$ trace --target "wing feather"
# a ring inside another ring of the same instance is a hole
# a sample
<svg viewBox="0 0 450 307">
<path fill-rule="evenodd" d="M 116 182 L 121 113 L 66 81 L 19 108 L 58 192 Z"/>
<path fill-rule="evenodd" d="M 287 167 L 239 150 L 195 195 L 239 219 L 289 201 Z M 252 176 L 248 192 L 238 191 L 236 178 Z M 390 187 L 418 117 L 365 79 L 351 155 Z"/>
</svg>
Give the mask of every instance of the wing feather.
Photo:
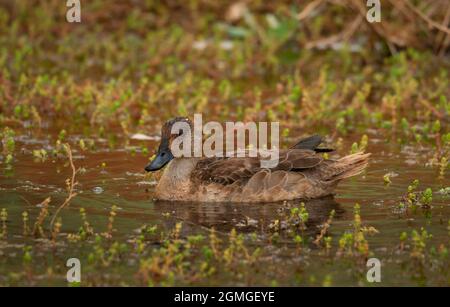
<svg viewBox="0 0 450 307">
<path fill-rule="evenodd" d="M 298 149 L 289 149 L 287 150 L 281 150 L 279 154 L 279 162 L 277 166 L 269 170 L 261 168 L 260 161 L 261 157 L 233 157 L 229 158 L 223 157 L 202 158 L 197 164 L 191 175 L 193 181 L 198 181 L 203 184 L 208 183 L 219 183 L 225 185 L 248 182 L 251 178 L 256 179 L 255 182 L 261 182 L 262 177 L 268 176 L 271 172 L 277 174 L 274 179 L 282 174 L 276 171 L 293 172 L 299 172 L 313 168 L 323 162 L 322 156 L 317 154 L 312 150 Z"/>
</svg>

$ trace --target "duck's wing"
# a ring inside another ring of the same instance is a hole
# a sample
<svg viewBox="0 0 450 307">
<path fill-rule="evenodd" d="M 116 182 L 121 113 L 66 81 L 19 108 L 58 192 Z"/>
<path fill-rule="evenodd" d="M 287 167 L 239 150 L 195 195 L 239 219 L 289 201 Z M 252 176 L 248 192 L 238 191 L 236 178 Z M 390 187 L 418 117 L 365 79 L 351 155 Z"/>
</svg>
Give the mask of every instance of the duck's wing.
<svg viewBox="0 0 450 307">
<path fill-rule="evenodd" d="M 295 171 L 309 169 L 318 166 L 323 161 L 323 157 L 312 150 L 306 149 L 290 149 L 288 150 L 280 151 L 279 162 L 277 166 L 272 170 Z"/>
<path fill-rule="evenodd" d="M 260 157 L 247 157 L 241 158 L 237 157 L 223 158 L 205 158 L 200 160 L 191 174 L 193 180 L 203 183 L 212 183 L 210 182 L 220 183 L 225 185 L 240 182 L 246 182 L 254 175 L 262 170 Z M 317 166 L 324 161 L 322 157 L 311 150 L 297 149 L 279 150 L 279 161 L 276 167 L 269 169 L 271 172 L 277 171 L 296 172 L 312 168 Z"/>
<path fill-rule="evenodd" d="M 212 183 L 210 182 L 220 183 L 225 185 L 244 180 L 246 180 L 256 173 L 260 166 L 259 159 L 250 157 L 241 158 L 215 157 L 210 158 L 205 158 L 200 160 L 191 174 L 193 181 L 199 181 L 202 183 Z"/>
<path fill-rule="evenodd" d="M 318 147 L 322 142 L 323 140 L 321 136 L 317 135 L 313 135 L 313 136 L 308 137 L 301 140 L 292 147 L 292 149 L 306 149 L 313 150 L 316 152 L 329 152 L 334 151 L 334 149 L 328 148 L 318 148 Z"/>
</svg>

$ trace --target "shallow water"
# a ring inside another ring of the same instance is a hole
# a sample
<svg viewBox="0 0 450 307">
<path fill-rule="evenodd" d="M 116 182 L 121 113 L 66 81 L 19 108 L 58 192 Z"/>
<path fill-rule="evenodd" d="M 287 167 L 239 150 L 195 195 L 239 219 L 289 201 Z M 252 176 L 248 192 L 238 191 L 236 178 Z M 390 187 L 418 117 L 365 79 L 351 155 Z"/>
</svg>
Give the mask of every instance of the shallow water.
<svg viewBox="0 0 450 307">
<path fill-rule="evenodd" d="M 183 234 L 188 235 L 206 231 L 213 227 L 220 233 L 227 233 L 235 227 L 240 233 L 256 233 L 264 238 L 269 232 L 270 223 L 275 220 L 284 204 L 249 204 L 173 203 L 152 200 L 155 180 L 147 176 L 143 169 L 157 144 L 149 141 L 134 141 L 118 135 L 116 143 L 112 145 L 105 139 L 95 138 L 95 149 L 82 151 L 77 144 L 79 136 L 71 135 L 68 142 L 72 144 L 75 165 L 84 169 L 77 176 L 78 185 L 76 189 L 77 195 L 68 207 L 62 211 L 63 233 L 76 232 L 80 225 L 79 207 L 85 208 L 91 224 L 97 231 L 106 230 L 111 206 L 118 205 L 118 214 L 114 225 L 116 238 L 126 238 L 144 224 L 160 224 L 169 227 L 183 220 Z M 330 232 L 335 239 L 351 227 L 355 202 L 360 204 L 363 224 L 375 227 L 380 233 L 367 237 L 374 257 L 392 262 L 391 253 L 399 243 L 400 232 L 423 228 L 433 235 L 429 244 L 449 241 L 447 226 L 450 209 L 449 199 L 435 192 L 450 185 L 449 177 L 438 179 L 438 168 L 425 165 L 432 154 L 426 150 L 408 150 L 374 135 L 370 135 L 370 142 L 367 151 L 373 153 L 370 165 L 364 174 L 344 181 L 337 188 L 335 196 L 306 202 L 309 219 L 307 224 L 308 234 L 315 237 L 320 231 L 319 226 L 325 222 L 333 209 L 336 213 Z M 7 170 L 2 161 L 0 179 L 0 205 L 8 211 L 8 246 L 3 246 L 2 263 L 8 263 L 8 268 L 2 272 L 20 270 L 22 261 L 20 256 L 23 245 L 22 228 L 22 211 L 30 212 L 30 221 L 34 220 L 40 210 L 36 205 L 51 196 L 50 214 L 66 199 L 65 181 L 71 174 L 67 159 L 50 157 L 45 162 L 37 161 L 31 153 L 33 149 L 50 148 L 54 141 L 54 134 L 33 137 L 25 131 L 16 136 L 16 147 L 21 151 L 16 154 L 12 170 Z M 420 209 L 414 214 L 398 213 L 397 206 L 413 179 L 420 179 L 419 191 L 429 187 L 434 191 L 431 213 L 429 217 Z M 348 266 L 344 263 L 336 263 L 324 266 L 313 257 L 322 257 L 311 245 L 307 263 L 316 276 L 323 276 L 332 273 L 334 284 L 354 284 L 347 276 Z M 407 278 L 408 272 L 401 272 L 400 267 L 390 267 L 389 271 L 383 272 L 383 285 L 416 283 Z M 273 252 L 273 257 L 281 259 L 296 247 L 287 242 L 285 246 Z M 358 136 L 347 138 L 338 153 L 342 155 L 348 152 L 351 144 Z M 383 182 L 383 175 L 393 171 L 392 182 L 388 187 Z M 425 280 L 425 284 L 442 284 L 440 278 Z M 150 154 L 142 153 L 139 148 L 149 147 Z M 83 250 L 71 250 L 71 256 L 75 257 Z M 292 280 L 288 284 L 303 284 L 306 282 Z M 26 241 L 32 245 L 39 241 Z M 122 270 L 127 271 L 127 267 L 124 263 Z M 136 150 L 129 149 L 136 145 Z"/>
</svg>

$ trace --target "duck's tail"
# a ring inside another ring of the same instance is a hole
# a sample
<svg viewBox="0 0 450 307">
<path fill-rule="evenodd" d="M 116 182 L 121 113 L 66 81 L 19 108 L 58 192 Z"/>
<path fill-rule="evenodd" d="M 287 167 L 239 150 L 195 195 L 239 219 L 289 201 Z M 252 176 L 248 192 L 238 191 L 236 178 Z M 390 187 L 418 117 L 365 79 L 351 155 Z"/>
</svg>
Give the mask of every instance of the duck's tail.
<svg viewBox="0 0 450 307">
<path fill-rule="evenodd" d="M 358 152 L 360 153 L 357 153 L 345 156 L 336 161 L 330 166 L 332 170 L 331 174 L 327 179 L 327 181 L 337 181 L 354 176 L 359 174 L 367 167 L 370 155 L 372 155 L 369 153 Z"/>
</svg>

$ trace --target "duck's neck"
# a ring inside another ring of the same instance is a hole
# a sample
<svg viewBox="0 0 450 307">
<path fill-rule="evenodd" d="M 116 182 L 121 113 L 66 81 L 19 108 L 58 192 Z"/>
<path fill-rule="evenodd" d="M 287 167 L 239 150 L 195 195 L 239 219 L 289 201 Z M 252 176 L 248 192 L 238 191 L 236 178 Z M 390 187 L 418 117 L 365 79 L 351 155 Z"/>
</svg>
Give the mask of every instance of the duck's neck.
<svg viewBox="0 0 450 307">
<path fill-rule="evenodd" d="M 193 158 L 176 158 L 169 162 L 164 171 L 162 176 L 159 181 L 156 189 L 156 193 L 160 195 L 157 196 L 166 196 L 171 195 L 176 197 L 177 193 L 183 194 L 189 191 L 191 187 L 191 183 L 190 176 L 192 171 L 197 163 L 197 159 Z"/>
</svg>

